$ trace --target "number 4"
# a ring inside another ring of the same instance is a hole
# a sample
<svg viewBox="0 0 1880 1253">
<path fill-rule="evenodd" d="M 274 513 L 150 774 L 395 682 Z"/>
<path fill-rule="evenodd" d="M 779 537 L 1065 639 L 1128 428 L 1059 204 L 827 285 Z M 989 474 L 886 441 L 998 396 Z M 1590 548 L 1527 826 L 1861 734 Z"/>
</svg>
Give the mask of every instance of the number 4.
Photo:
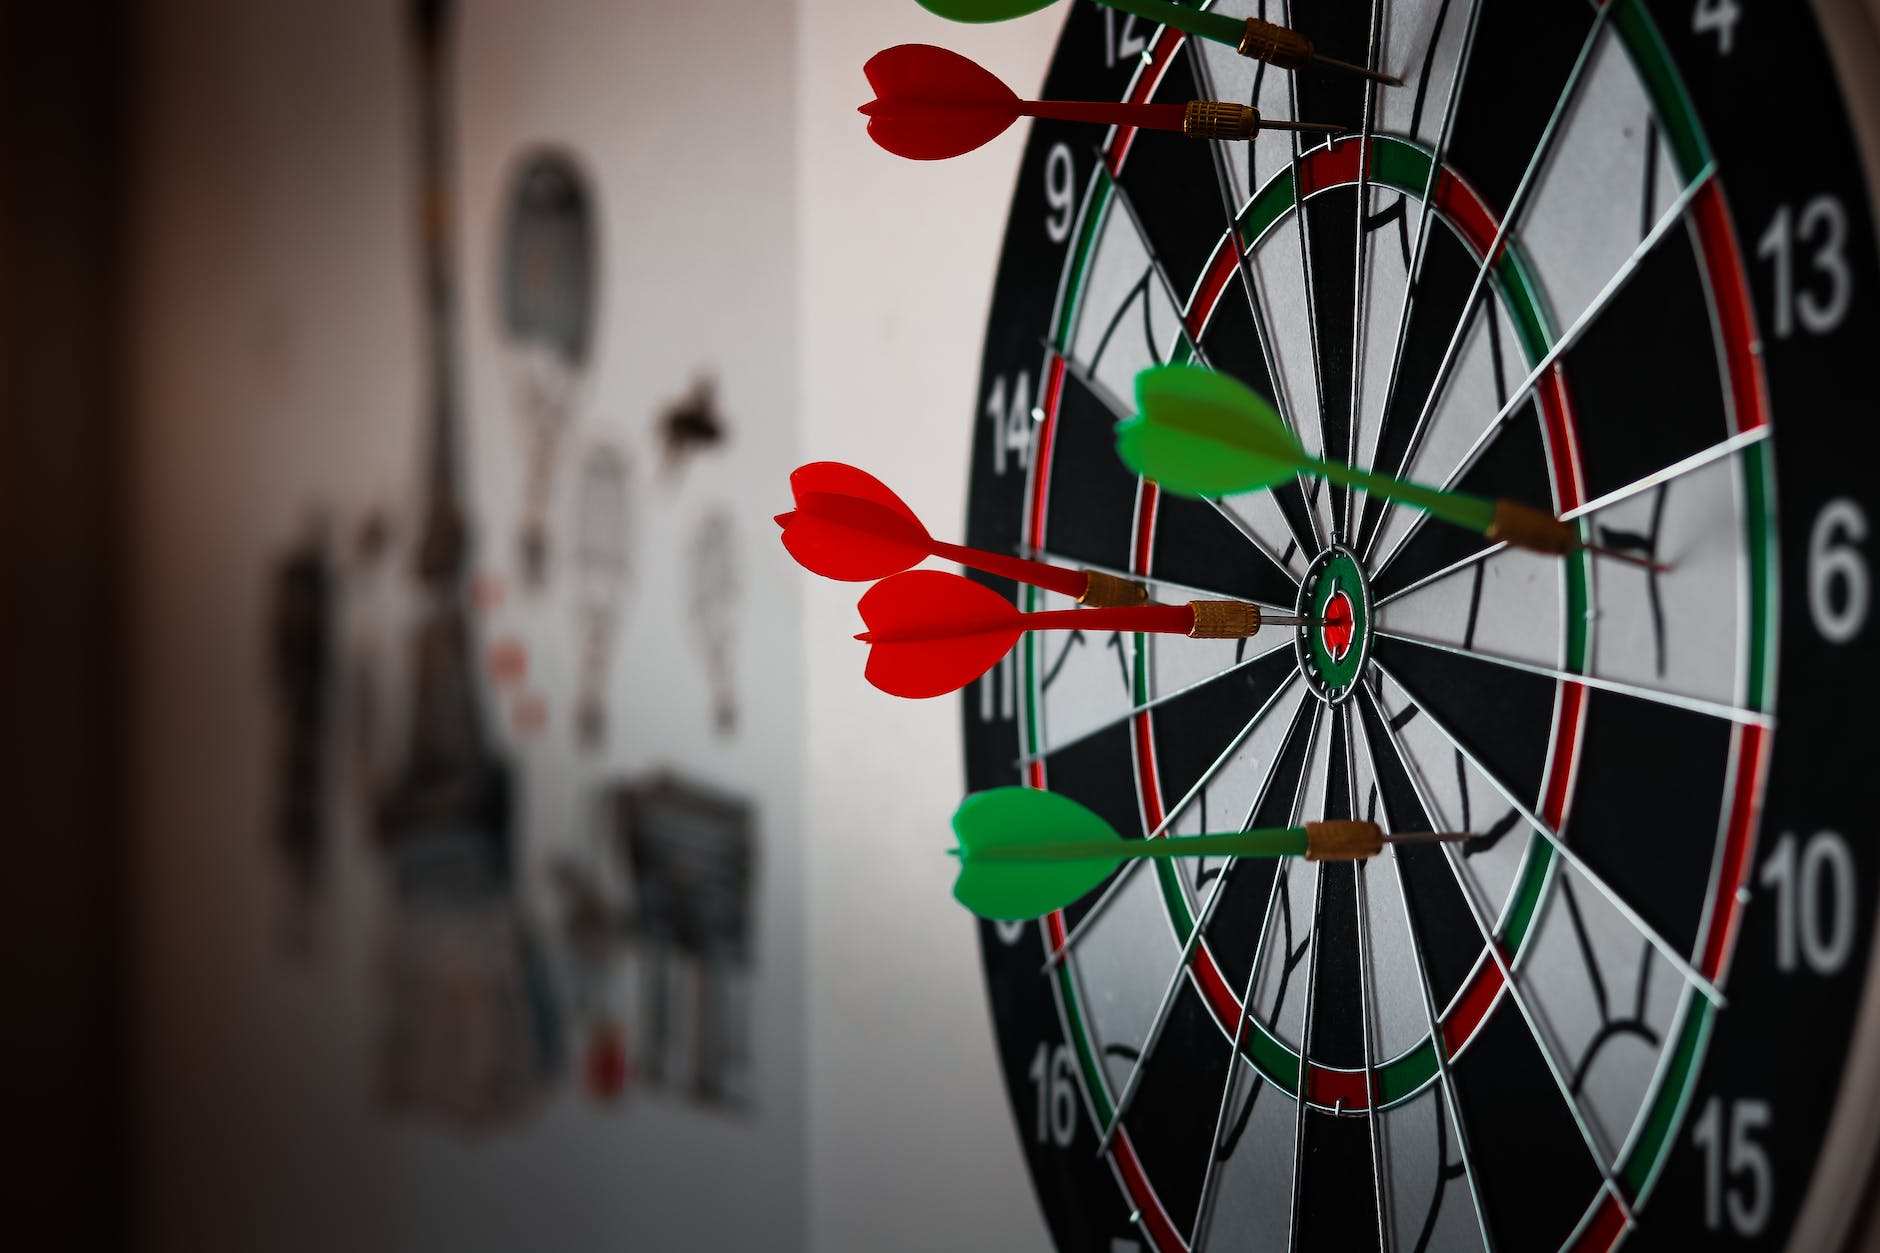
<svg viewBox="0 0 1880 1253">
<path fill-rule="evenodd" d="M 1713 33 L 1717 36 L 1719 55 L 1728 55 L 1732 52 L 1736 25 L 1742 14 L 1737 0 L 1697 0 L 1692 22 L 1693 31 L 1700 34 Z"/>
<path fill-rule="evenodd" d="M 1032 429 L 1034 419 L 1031 396 L 1031 383 L 1028 373 L 1020 373 L 1008 392 L 1006 375 L 996 377 L 983 412 L 993 427 L 992 441 L 993 467 L 995 475 L 1004 475 L 1009 454 L 1021 470 L 1028 466 Z"/>
</svg>

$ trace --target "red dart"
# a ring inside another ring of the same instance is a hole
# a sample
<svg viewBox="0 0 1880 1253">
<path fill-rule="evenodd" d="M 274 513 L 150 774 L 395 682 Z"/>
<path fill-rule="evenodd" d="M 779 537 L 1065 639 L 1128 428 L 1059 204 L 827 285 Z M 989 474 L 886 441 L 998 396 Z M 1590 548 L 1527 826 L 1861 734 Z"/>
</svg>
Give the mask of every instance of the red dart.
<svg viewBox="0 0 1880 1253">
<path fill-rule="evenodd" d="M 904 571 L 930 556 L 943 558 L 983 572 L 1044 588 L 1096 607 L 1144 604 L 1149 597 L 1143 584 L 1097 571 L 1068 569 L 1042 562 L 997 554 L 934 540 L 912 510 L 882 482 L 861 469 L 838 462 L 815 462 L 798 467 L 790 477 L 796 509 L 776 516 L 784 546 L 799 563 L 813 573 L 842 581 L 873 581 Z"/>
<path fill-rule="evenodd" d="M 1172 634 L 1217 640 L 1251 637 L 1264 624 L 1301 625 L 1305 620 L 1288 616 L 1266 616 L 1252 603 L 1226 600 L 1021 613 L 999 593 L 962 576 L 941 571 L 913 570 L 886 577 L 863 596 L 857 607 L 869 629 L 855 637 L 872 646 L 865 676 L 878 690 L 907 698 L 928 698 L 955 691 L 982 675 L 1003 657 L 1025 631 L 1056 628 Z"/>
<path fill-rule="evenodd" d="M 1333 132 L 1342 129 L 1328 124 L 1264 121 L 1256 109 L 1232 102 L 1196 101 L 1185 104 L 1136 104 L 1120 102 L 1026 101 L 995 76 L 960 54 L 931 45 L 903 44 L 877 53 L 863 68 L 877 98 L 859 107 L 870 118 L 868 133 L 880 146 L 894 154 L 917 160 L 940 160 L 968 153 L 1000 135 L 1022 116 L 1172 131 L 1198 138 L 1247 139 L 1263 128 Z"/>
</svg>

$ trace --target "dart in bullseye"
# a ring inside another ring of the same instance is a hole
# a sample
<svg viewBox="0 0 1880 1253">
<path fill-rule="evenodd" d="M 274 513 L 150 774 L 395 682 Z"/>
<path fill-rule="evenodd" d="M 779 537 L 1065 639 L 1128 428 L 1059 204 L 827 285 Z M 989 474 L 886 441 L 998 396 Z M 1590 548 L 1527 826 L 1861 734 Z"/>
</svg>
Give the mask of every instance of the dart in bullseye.
<svg viewBox="0 0 1880 1253">
<path fill-rule="evenodd" d="M 998 137 L 1022 116 L 1178 132 L 1197 139 L 1248 139 L 1263 129 L 1335 133 L 1344 128 L 1330 124 L 1267 120 L 1252 106 L 1222 101 L 1191 101 L 1185 104 L 1024 100 L 994 75 L 967 58 L 942 48 L 917 43 L 888 48 L 867 61 L 864 72 L 877 97 L 859 108 L 869 118 L 868 135 L 885 150 L 913 160 L 939 160 L 963 155 Z"/>
<path fill-rule="evenodd" d="M 954 573 L 912 569 L 881 580 L 862 597 L 857 607 L 868 629 L 854 637 L 871 646 L 865 676 L 871 684 L 888 694 L 917 699 L 943 695 L 960 689 L 997 664 L 1027 630 L 1074 629 L 1168 634 L 1210 639 L 1251 638 L 1263 625 L 1308 626 L 1307 618 L 1264 614 L 1258 605 L 1234 600 L 1201 600 L 1179 605 L 1156 604 L 1108 608 L 1084 608 L 1022 613 L 996 591 Z"/>
<path fill-rule="evenodd" d="M 1098 571 L 1071 569 L 935 540 L 908 505 L 878 479 L 857 467 L 837 462 L 816 462 L 797 467 L 790 479 L 796 509 L 776 516 L 783 544 L 797 562 L 813 573 L 839 581 L 875 581 L 909 569 L 930 556 L 952 561 L 972 569 L 1056 592 L 1091 608 L 1145 605 L 1149 595 L 1143 583 Z"/>
<path fill-rule="evenodd" d="M 1357 861 L 1376 856 L 1388 843 L 1419 844 L 1467 841 L 1469 833 L 1385 833 L 1377 823 L 1355 820 L 1308 822 L 1302 826 L 1126 841 L 1105 819 L 1076 801 L 1056 793 L 1021 787 L 1003 787 L 967 795 L 952 817 L 957 846 L 948 851 L 962 863 L 954 888 L 955 898 L 980 917 L 993 920 L 1031 919 L 1067 907 L 1096 887 L 1125 860 L 1205 856 L 1263 858 L 1303 857 L 1310 861 Z"/>
<path fill-rule="evenodd" d="M 1177 494 L 1207 498 L 1268 489 L 1303 473 L 1424 511 L 1441 520 L 1481 534 L 1491 541 L 1555 556 L 1581 551 L 1663 572 L 1665 564 L 1583 542 L 1573 524 L 1517 502 L 1436 488 L 1309 455 L 1270 402 L 1233 378 L 1198 366 L 1174 365 L 1145 368 L 1136 377 L 1137 414 L 1116 424 L 1118 455 L 1133 471 Z"/>
<path fill-rule="evenodd" d="M 1401 86 L 1403 79 L 1318 53 L 1310 39 L 1292 29 L 1257 18 L 1240 18 L 1186 7 L 1168 0 L 1097 0 L 1106 7 L 1201 38 L 1235 48 L 1239 55 L 1284 69 L 1323 68 L 1362 76 L 1390 86 Z M 918 0 L 924 8 L 947 19 L 972 23 L 988 23 L 1020 17 L 1050 6 L 1057 0 Z"/>
</svg>

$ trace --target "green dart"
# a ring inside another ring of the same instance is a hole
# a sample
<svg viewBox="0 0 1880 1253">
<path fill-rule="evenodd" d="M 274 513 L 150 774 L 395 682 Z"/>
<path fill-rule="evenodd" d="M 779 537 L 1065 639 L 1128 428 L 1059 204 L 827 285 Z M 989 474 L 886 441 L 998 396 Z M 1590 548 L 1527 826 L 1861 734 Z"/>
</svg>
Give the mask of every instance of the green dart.
<svg viewBox="0 0 1880 1253">
<path fill-rule="evenodd" d="M 1310 40 L 1295 30 L 1256 18 L 1240 18 L 1201 10 L 1167 0 L 1097 0 L 1104 6 L 1237 49 L 1240 55 L 1284 69 L 1295 70 L 1309 66 L 1329 68 L 1358 75 L 1393 86 L 1402 85 L 1402 79 L 1318 53 Z M 1024 16 L 1050 6 L 1055 0 L 918 0 L 925 9 L 950 20 L 975 23 L 996 22 Z"/>
<path fill-rule="evenodd" d="M 1307 823 L 1297 827 L 1126 841 L 1101 817 L 1069 797 L 1025 787 L 1003 787 L 967 795 L 951 819 L 958 843 L 950 852 L 963 863 L 953 891 L 957 900 L 982 918 L 997 920 L 1031 919 L 1066 907 L 1097 886 L 1115 868 L 1128 859 L 1203 856 L 1276 858 L 1300 855 L 1312 861 L 1365 859 L 1377 854 L 1386 843 L 1428 843 L 1466 840 L 1468 835 L 1427 833 L 1387 836 L 1375 822 L 1345 820 Z"/>
<path fill-rule="evenodd" d="M 1424 511 L 1443 521 L 1481 534 L 1491 540 L 1553 556 L 1583 550 L 1662 572 L 1666 567 L 1650 560 L 1584 543 L 1575 526 L 1538 509 L 1505 499 L 1492 500 L 1466 493 L 1439 489 L 1309 455 L 1269 401 L 1233 378 L 1192 364 L 1149 367 L 1136 375 L 1137 414 L 1116 424 L 1118 455 L 1134 472 L 1177 494 L 1205 498 L 1268 489 L 1303 473 Z"/>
</svg>

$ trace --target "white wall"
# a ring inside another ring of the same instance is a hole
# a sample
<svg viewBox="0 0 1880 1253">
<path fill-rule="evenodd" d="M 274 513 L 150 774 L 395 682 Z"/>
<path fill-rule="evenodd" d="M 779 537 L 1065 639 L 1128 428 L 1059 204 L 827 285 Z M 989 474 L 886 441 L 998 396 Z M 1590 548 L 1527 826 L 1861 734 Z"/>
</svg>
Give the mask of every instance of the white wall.
<svg viewBox="0 0 1880 1253">
<path fill-rule="evenodd" d="M 509 567 L 521 461 L 492 305 L 500 196 L 517 147 L 549 136 L 576 149 L 599 186 L 604 273 L 601 335 L 569 450 L 602 431 L 628 445 L 637 464 L 636 578 L 615 667 L 615 746 L 594 766 L 569 749 L 573 637 L 562 605 L 526 606 L 515 597 L 485 625 L 533 643 L 530 682 L 551 699 L 550 730 L 513 748 L 524 774 L 531 900 L 547 905 L 542 863 L 556 846 L 582 846 L 588 782 L 666 762 L 758 798 L 762 844 L 755 1116 L 741 1121 L 656 1098 L 598 1110 L 567 1084 L 518 1126 L 474 1135 L 391 1119 L 374 1104 L 380 942 L 392 907 L 358 807 L 334 800 L 335 846 L 311 960 L 283 954 L 281 876 L 269 845 L 274 743 L 265 622 L 269 570 L 317 501 L 348 527 L 369 507 L 406 498 L 414 481 L 424 393 L 417 286 L 412 124 L 402 4 L 371 0 L 255 4 L 236 0 L 169 0 L 145 13 L 136 120 L 142 154 L 133 216 L 135 361 L 136 854 L 140 1223 L 154 1246 L 186 1248 L 801 1248 L 806 1234 L 799 576 L 776 558 L 771 498 L 797 453 L 795 8 L 730 1 L 467 3 L 460 25 L 459 237 L 479 571 Z M 744 730 L 732 743 L 712 736 L 699 663 L 685 635 L 678 550 L 698 513 L 721 502 L 736 508 L 745 591 L 739 650 Z M 734 441 L 674 483 L 652 481 L 654 415 L 704 367 L 716 369 Z M 391 622 L 384 642 L 397 652 L 408 629 Z M 702 134 L 701 117 L 747 120 Z"/>
<path fill-rule="evenodd" d="M 818 1249 L 1018 1249 L 1047 1247 L 998 1072 L 972 920 L 952 902 L 947 820 L 964 790 L 958 701 L 899 702 L 864 685 L 852 586 L 817 582 L 806 590 L 808 810 L 811 935 L 810 1044 L 812 1227 Z M 942 44 L 974 58 L 1024 93 L 1040 83 L 1063 16 L 1054 10 L 994 27 L 957 26 L 932 17 L 909 0 L 805 0 L 800 79 L 804 459 L 848 460 L 877 474 L 907 500 L 937 536 L 960 536 L 983 333 L 1000 242 L 1023 143 L 1017 131 L 967 157 L 935 164 L 901 162 L 872 146 L 854 109 L 871 95 L 859 69 L 872 53 L 904 41 Z"/>
</svg>

